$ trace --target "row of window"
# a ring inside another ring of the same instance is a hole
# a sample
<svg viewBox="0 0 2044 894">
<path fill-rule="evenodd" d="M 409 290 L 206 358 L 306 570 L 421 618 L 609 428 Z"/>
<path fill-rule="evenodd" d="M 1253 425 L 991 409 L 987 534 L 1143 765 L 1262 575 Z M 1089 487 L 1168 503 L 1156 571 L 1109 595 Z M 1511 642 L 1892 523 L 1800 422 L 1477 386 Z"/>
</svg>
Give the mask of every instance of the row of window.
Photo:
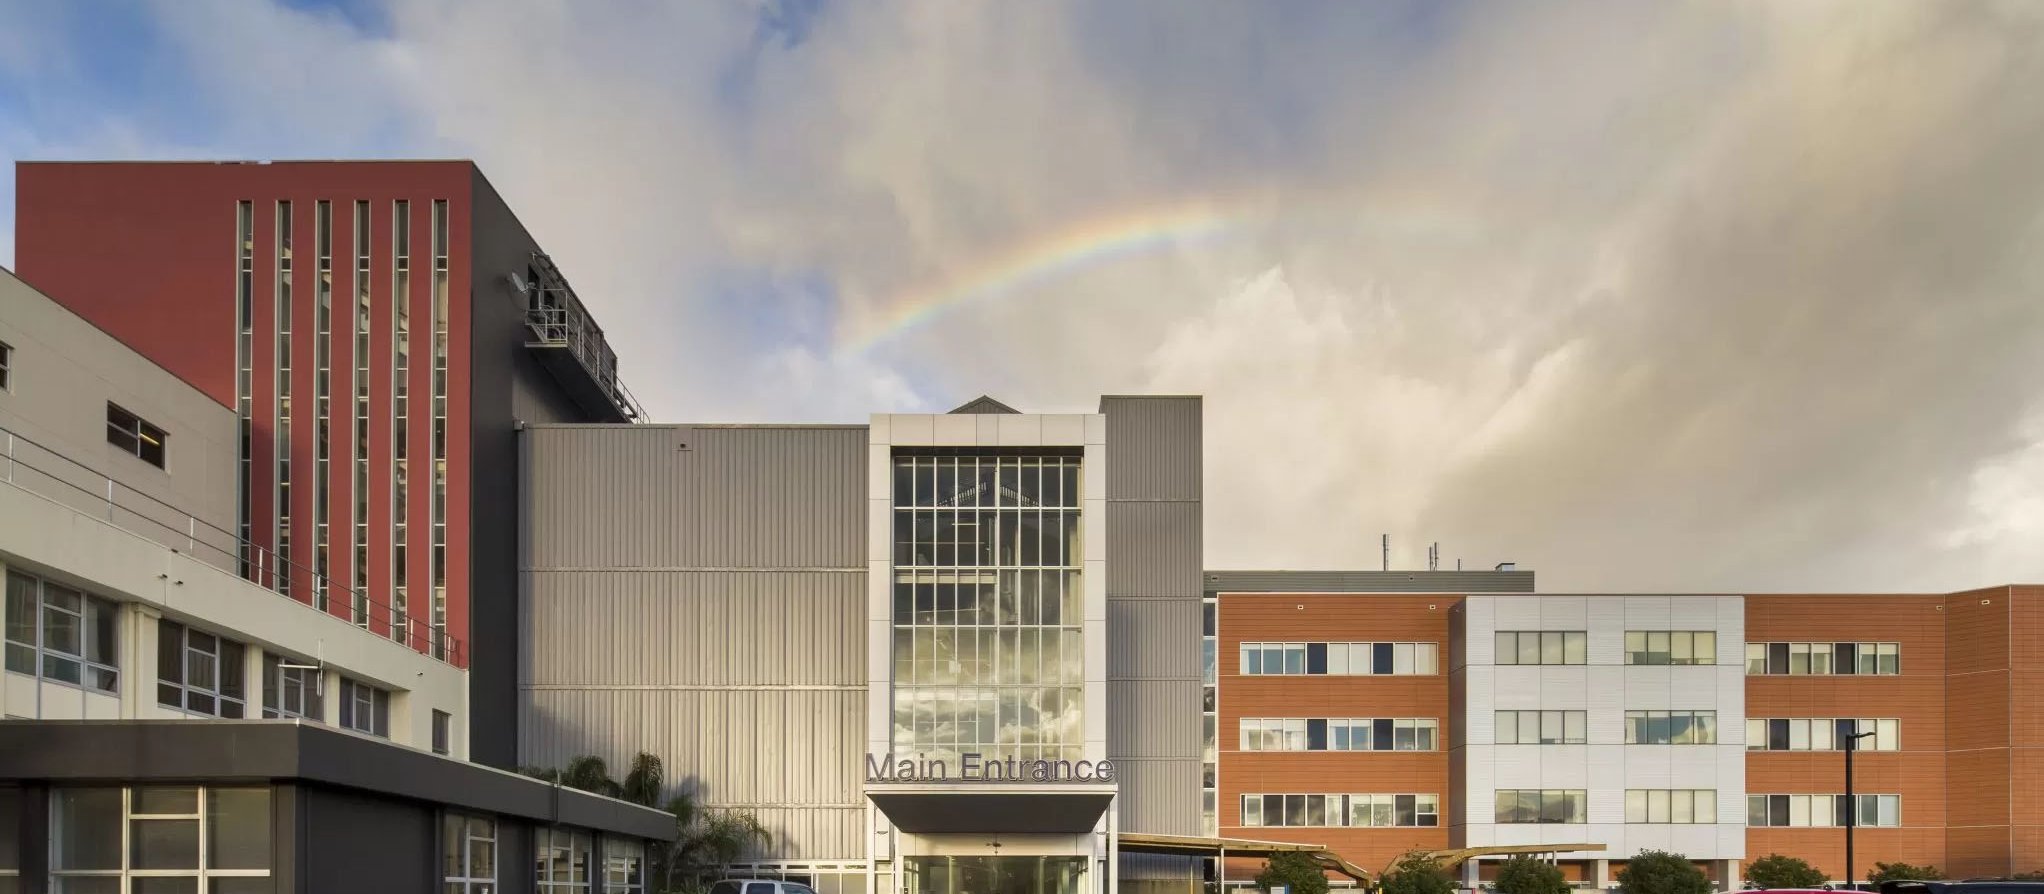
<svg viewBox="0 0 2044 894">
<path fill-rule="evenodd" d="M 1756 794 L 1748 796 L 1748 827 L 1833 827 L 1849 825 L 1879 827 L 1900 827 L 1900 796 L 1888 794 L 1857 794 L 1849 801 L 1845 795 L 1815 794 Z"/>
<path fill-rule="evenodd" d="M 1899 751 L 1899 718 L 1748 718 L 1747 723 L 1747 750 L 1786 751 L 1814 751 L 1843 750 L 1848 740 L 1856 734 L 1870 733 L 1874 734 L 1857 740 L 1854 750 Z"/>
<path fill-rule="evenodd" d="M 1716 663 L 1716 633 L 1712 631 L 1627 631 L 1625 638 L 1626 665 L 1712 665 Z"/>
<path fill-rule="evenodd" d="M 607 837 L 603 840 L 601 874 L 598 884 L 591 886 L 593 835 L 580 829 L 548 827 L 534 830 L 533 881 L 541 894 L 595 893 L 600 894 L 641 894 L 646 888 L 646 856 L 643 841 Z M 498 862 L 499 826 L 493 817 L 450 812 L 442 820 L 443 894 L 495 894 L 498 889 Z"/>
<path fill-rule="evenodd" d="M 1587 823 L 1587 790 L 1495 790 L 1495 822 L 1502 824 L 1565 823 Z"/>
<path fill-rule="evenodd" d="M 1083 583 L 1080 571 L 1026 568 L 971 572 L 898 572 L 894 588 L 894 624 L 935 627 L 1059 626 L 1080 624 L 1082 611 Z"/>
<path fill-rule="evenodd" d="M 1437 827 L 1440 823 L 1438 794 L 1244 794 L 1241 799 L 1241 825 L 1247 827 Z"/>
<path fill-rule="evenodd" d="M 1074 456 L 903 456 L 894 458 L 894 506 L 899 507 L 987 507 L 991 508 L 1076 507 L 1081 506 L 1080 459 Z"/>
<path fill-rule="evenodd" d="M 1712 745 L 1718 742 L 1716 711 L 1627 711 L 1625 721 L 1625 744 L 1677 745 Z"/>
<path fill-rule="evenodd" d="M 1055 510 L 969 509 L 965 510 L 896 510 L 893 524 L 894 560 L 896 567 L 927 566 L 950 567 L 1033 566 L 1078 567 L 1082 564 L 1080 509 Z"/>
<path fill-rule="evenodd" d="M 1670 824 L 1711 824 L 1717 822 L 1717 792 L 1713 790 L 1659 790 L 1628 789 L 1625 794 L 1626 823 Z"/>
<path fill-rule="evenodd" d="M 6 575 L 5 669 L 10 671 L 111 693 L 118 690 L 116 631 L 117 608 L 114 603 L 43 579 L 11 570 Z"/>
<path fill-rule="evenodd" d="M 1587 742 L 1586 712 L 1579 710 L 1501 710 L 1495 712 L 1495 743 L 1500 744 L 1583 744 Z"/>
<path fill-rule="evenodd" d="M 138 786 L 130 788 L 63 788 L 52 791 L 51 870 L 58 891 L 120 891 L 126 876 L 133 891 L 202 891 L 218 894 L 271 891 L 271 791 L 261 787 Z"/>
<path fill-rule="evenodd" d="M 1498 665 L 1587 665 L 1588 631 L 1500 631 L 1495 634 L 1494 663 Z M 1710 665 L 1716 663 L 1716 632 L 1710 631 L 1628 630 L 1625 635 L 1624 663 L 1628 665 Z"/>
<path fill-rule="evenodd" d="M 1315 643 L 1245 643 L 1241 644 L 1240 673 L 1247 675 L 1433 675 L 1438 673 L 1438 644 L 1433 642 Z"/>
<path fill-rule="evenodd" d="M 1439 747 L 1438 720 L 1434 718 L 1245 718 L 1240 721 L 1241 750 L 1247 751 L 1434 751 Z"/>
<path fill-rule="evenodd" d="M 1899 675 L 1899 644 L 1891 642 L 1778 642 L 1750 643 L 1746 645 L 1747 674 L 1752 675 Z"/>
</svg>

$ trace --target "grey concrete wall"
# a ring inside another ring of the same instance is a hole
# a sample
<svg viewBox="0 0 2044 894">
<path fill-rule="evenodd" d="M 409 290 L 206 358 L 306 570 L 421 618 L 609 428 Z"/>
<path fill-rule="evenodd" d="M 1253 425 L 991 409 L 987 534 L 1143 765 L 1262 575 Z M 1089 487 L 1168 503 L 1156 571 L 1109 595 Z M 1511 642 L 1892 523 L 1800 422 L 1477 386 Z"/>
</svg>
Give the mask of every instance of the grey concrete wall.
<svg viewBox="0 0 2044 894">
<path fill-rule="evenodd" d="M 510 288 L 508 278 L 512 273 L 524 274 L 537 244 L 479 170 L 472 179 L 470 256 L 471 348 L 470 628 L 467 642 L 470 658 L 472 760 L 507 767 L 516 759 L 518 590 L 515 566 L 503 559 L 516 553 L 519 489 L 517 425 L 579 422 L 587 420 L 524 346 L 526 299 Z"/>
<path fill-rule="evenodd" d="M 5 460 L 6 438 L 0 435 L 0 477 L 106 519 L 106 477 L 117 481 L 115 522 L 157 540 L 177 539 L 181 549 L 192 517 L 218 531 L 209 538 L 201 528 L 199 553 L 211 564 L 232 568 L 235 564 L 231 536 L 236 527 L 236 421 L 234 412 L 0 268 L 0 340 L 11 347 L 8 388 L 0 391 L 0 427 L 17 436 L 11 448 L 20 465 Z M 115 403 L 166 431 L 166 468 L 160 469 L 107 442 L 107 403 Z"/>
<path fill-rule="evenodd" d="M 1119 824 L 1124 831 L 1193 835 L 1200 833 L 1201 709 L 1199 667 L 1201 577 L 1202 409 L 1199 397 L 1109 397 L 1100 402 L 1107 421 L 1108 697 L 1109 719 L 1108 749 L 1120 773 Z"/>
<path fill-rule="evenodd" d="M 524 600 L 519 763 L 558 766 L 577 754 L 594 754 L 619 767 L 640 750 L 661 756 L 673 781 L 687 784 L 707 806 L 750 809 L 777 835 L 767 859 L 863 859 L 860 743 L 866 710 L 866 430 L 862 427 L 640 425 L 535 427 L 524 431 L 523 541 L 519 552 Z"/>
</svg>

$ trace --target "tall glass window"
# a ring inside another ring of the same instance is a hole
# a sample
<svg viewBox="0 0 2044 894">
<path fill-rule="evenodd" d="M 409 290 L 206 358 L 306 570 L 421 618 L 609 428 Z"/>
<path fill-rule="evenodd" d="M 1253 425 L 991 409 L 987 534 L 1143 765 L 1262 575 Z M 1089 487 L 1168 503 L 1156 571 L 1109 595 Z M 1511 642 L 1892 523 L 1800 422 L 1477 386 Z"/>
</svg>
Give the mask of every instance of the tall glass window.
<svg viewBox="0 0 2044 894">
<path fill-rule="evenodd" d="M 372 315 L 371 309 L 370 236 L 370 202 L 358 201 L 355 206 L 354 277 L 356 296 L 353 325 L 354 339 L 354 373 L 353 452 L 354 466 L 351 478 L 353 508 L 351 622 L 364 627 L 369 625 L 368 491 L 369 479 L 370 360 Z"/>
<path fill-rule="evenodd" d="M 332 202 L 322 200 L 317 202 L 314 222 L 317 254 L 317 272 L 315 306 L 315 469 L 313 510 L 315 538 L 314 550 L 313 605 L 321 611 L 327 611 L 330 573 L 330 526 L 331 342 L 333 268 L 332 247 Z"/>
<path fill-rule="evenodd" d="M 161 705 L 193 713 L 230 718 L 246 717 L 244 648 L 242 644 L 160 618 L 157 647 L 159 667 L 158 701 Z"/>
<path fill-rule="evenodd" d="M 1074 456 L 902 455 L 894 465 L 894 659 L 893 744 L 897 754 L 953 761 L 966 751 L 1027 760 L 1078 760 L 1082 755 L 1083 672 L 1080 459 Z"/>
<path fill-rule="evenodd" d="M 270 881 L 273 819 L 269 788 L 160 785 L 125 788 L 62 788 L 51 791 L 51 868 L 55 891 L 127 891 L 135 892 L 207 892 L 223 894 L 274 890 Z"/>
<path fill-rule="evenodd" d="M 591 836 L 587 832 L 562 828 L 540 828 L 534 830 L 534 856 L 536 889 L 542 894 L 564 894 L 586 891 L 589 886 Z"/>
<path fill-rule="evenodd" d="M 449 812 L 443 818 L 443 894 L 493 894 L 497 891 L 496 876 L 497 826 L 493 818 Z"/>
<path fill-rule="evenodd" d="M 275 439 L 275 546 L 276 560 L 274 574 L 275 588 L 280 594 L 291 595 L 293 581 L 291 532 L 292 518 L 291 466 L 292 374 L 291 336 L 292 326 L 292 204 L 288 201 L 278 201 L 277 206 L 276 237 L 277 265 L 275 287 L 276 312 Z"/>
<path fill-rule="evenodd" d="M 238 273 L 235 286 L 236 318 L 238 458 L 237 500 L 240 570 L 242 578 L 259 582 L 253 544 L 252 469 L 252 341 L 253 265 L 254 243 L 251 201 L 237 202 L 236 247 Z"/>
<path fill-rule="evenodd" d="M 449 323 L 448 204 L 446 200 L 434 200 L 432 208 L 433 267 L 432 272 L 432 427 L 431 434 L 432 468 L 430 573 L 432 585 L 431 605 L 432 655 L 445 658 L 447 577 L 446 559 L 447 438 L 449 354 Z"/>
<path fill-rule="evenodd" d="M 392 613 L 390 633 L 393 638 L 409 644 L 408 515 L 409 467 L 408 463 L 411 323 L 410 318 L 410 236 L 409 203 L 400 199 L 394 203 L 394 250 L 392 308 L 393 355 L 392 406 L 393 436 L 392 533 Z"/>
<path fill-rule="evenodd" d="M 1202 602 L 1202 638 L 1201 642 L 1203 747 L 1202 758 L 1202 835 L 1217 835 L 1217 738 L 1218 732 L 1217 697 L 1217 644 L 1218 604 L 1216 598 L 1204 598 Z"/>
</svg>

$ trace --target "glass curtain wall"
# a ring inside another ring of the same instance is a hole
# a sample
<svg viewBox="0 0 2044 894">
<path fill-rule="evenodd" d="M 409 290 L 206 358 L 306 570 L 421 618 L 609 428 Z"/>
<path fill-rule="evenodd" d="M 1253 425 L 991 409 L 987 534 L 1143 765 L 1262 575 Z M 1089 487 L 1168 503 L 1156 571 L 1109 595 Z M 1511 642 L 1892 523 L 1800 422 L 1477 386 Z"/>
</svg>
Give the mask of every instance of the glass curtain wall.
<svg viewBox="0 0 2044 894">
<path fill-rule="evenodd" d="M 943 761 L 955 773 L 964 752 L 1022 760 L 1079 760 L 1082 756 L 1083 666 L 1081 552 L 1081 466 L 1077 455 L 900 455 L 894 462 L 893 746 L 896 756 Z"/>
<path fill-rule="evenodd" d="M 941 856 L 937 857 L 910 857 L 906 860 L 912 894 L 1081 894 L 1087 858 L 1075 856 Z"/>
</svg>

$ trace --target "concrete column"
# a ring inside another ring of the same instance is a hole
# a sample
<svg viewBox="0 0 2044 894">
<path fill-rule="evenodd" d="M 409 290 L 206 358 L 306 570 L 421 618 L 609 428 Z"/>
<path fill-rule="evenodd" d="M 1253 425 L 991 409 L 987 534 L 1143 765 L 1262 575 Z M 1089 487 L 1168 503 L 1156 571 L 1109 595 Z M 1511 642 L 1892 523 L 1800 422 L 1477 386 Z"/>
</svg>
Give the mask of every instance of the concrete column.
<svg viewBox="0 0 2044 894">
<path fill-rule="evenodd" d="M 251 645 L 244 648 L 244 695 L 246 700 L 244 717 L 252 719 L 259 719 L 263 716 L 264 686 L 264 651 L 259 647 Z"/>
<path fill-rule="evenodd" d="M 340 726 L 340 674 L 337 670 L 327 669 L 321 672 L 321 689 L 322 693 L 320 714 L 322 722 L 330 726 Z"/>
<path fill-rule="evenodd" d="M 1596 889 L 1602 890 L 1611 886 L 1610 870 L 1610 861 L 1606 859 L 1598 859 L 1594 861 L 1592 881 Z"/>
<path fill-rule="evenodd" d="M 1461 886 L 1472 891 L 1478 887 L 1480 875 L 1479 858 L 1470 858 L 1464 862 L 1462 869 L 1463 880 Z"/>
<path fill-rule="evenodd" d="M 155 686 L 160 648 L 159 639 L 160 612 L 144 603 L 126 602 L 120 605 L 116 629 L 121 639 L 117 646 L 120 663 L 120 716 L 124 719 L 141 719 L 154 715 Z"/>
</svg>

